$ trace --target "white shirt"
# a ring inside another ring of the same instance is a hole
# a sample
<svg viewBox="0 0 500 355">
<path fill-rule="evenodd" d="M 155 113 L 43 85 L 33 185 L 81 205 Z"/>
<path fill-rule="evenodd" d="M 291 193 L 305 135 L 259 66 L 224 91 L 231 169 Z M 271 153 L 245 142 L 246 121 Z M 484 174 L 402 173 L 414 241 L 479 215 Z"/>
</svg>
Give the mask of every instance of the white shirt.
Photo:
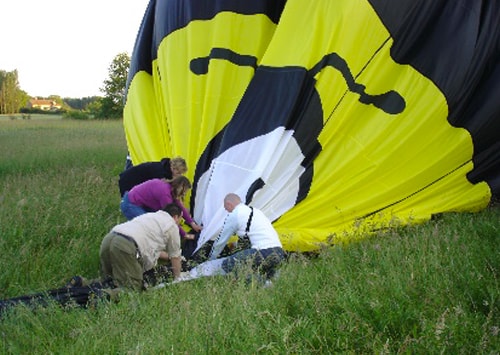
<svg viewBox="0 0 500 355">
<path fill-rule="evenodd" d="M 144 270 L 146 271 L 156 266 L 161 251 L 166 251 L 170 257 L 177 257 L 181 256 L 180 238 L 179 228 L 175 221 L 167 212 L 161 210 L 156 212 L 143 214 L 131 220 L 113 227 L 112 231 L 127 235 L 135 240 L 139 248 L 143 261 Z"/>
<path fill-rule="evenodd" d="M 232 235 L 236 234 L 240 237 L 244 236 L 251 211 L 250 207 L 241 203 L 234 208 L 232 212 L 227 215 L 222 229 L 214 243 L 210 255 L 210 259 L 212 260 L 218 257 Z M 282 247 L 279 237 L 270 220 L 259 210 L 253 207 L 253 214 L 248 235 L 252 248 L 260 250 L 277 247 Z"/>
</svg>

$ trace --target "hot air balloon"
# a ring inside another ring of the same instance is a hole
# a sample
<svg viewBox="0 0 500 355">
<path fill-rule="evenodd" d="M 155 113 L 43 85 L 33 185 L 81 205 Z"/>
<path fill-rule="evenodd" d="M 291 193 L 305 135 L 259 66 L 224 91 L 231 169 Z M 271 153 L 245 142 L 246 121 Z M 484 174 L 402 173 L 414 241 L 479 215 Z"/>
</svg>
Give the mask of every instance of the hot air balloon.
<svg viewBox="0 0 500 355">
<path fill-rule="evenodd" d="M 160 159 L 165 156 L 183 156 L 191 169 L 186 174 L 193 182 L 190 204 L 194 218 L 204 226 L 198 246 L 216 236 L 224 221 L 223 196 L 234 191 L 250 204 L 261 209 L 273 222 L 287 251 L 312 251 L 335 243 L 349 241 L 383 228 L 426 221 L 437 213 L 482 210 L 500 191 L 500 9 L 500 4 L 494 1 L 440 0 L 431 1 L 417 0 L 384 1 L 378 0 L 273 0 L 239 1 L 151 0 L 146 10 L 132 55 L 126 93 L 124 125 L 129 152 L 134 164 Z"/>
</svg>

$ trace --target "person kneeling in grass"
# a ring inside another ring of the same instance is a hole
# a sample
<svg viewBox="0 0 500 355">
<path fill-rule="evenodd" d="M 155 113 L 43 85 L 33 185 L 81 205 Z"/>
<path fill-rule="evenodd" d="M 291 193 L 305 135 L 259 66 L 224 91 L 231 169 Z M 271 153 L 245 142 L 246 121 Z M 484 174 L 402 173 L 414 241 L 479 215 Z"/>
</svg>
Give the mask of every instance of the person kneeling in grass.
<svg viewBox="0 0 500 355">
<path fill-rule="evenodd" d="M 260 271 L 267 280 L 274 276 L 276 268 L 284 259 L 284 253 L 280 239 L 270 220 L 258 209 L 244 204 L 239 196 L 233 193 L 228 193 L 224 199 L 224 207 L 228 213 L 221 231 L 214 243 L 209 256 L 209 260 L 196 266 L 187 273 L 183 273 L 181 280 L 187 280 L 204 276 L 221 275 L 234 271 L 239 267 L 245 264 L 250 264 L 252 269 Z M 248 237 L 251 245 L 250 249 L 245 249 L 223 258 L 217 259 L 229 240 L 235 233 L 239 237 Z"/>
<path fill-rule="evenodd" d="M 100 253 L 101 279 L 111 278 L 118 287 L 125 287 L 141 291 L 147 287 L 144 283 L 143 273 L 155 267 L 159 260 L 171 261 L 172 271 L 175 279 L 179 278 L 181 270 L 181 253 L 179 227 L 182 211 L 178 205 L 173 203 L 168 205 L 162 210 L 156 212 L 146 213 L 114 227 L 104 238 L 101 244 Z"/>
</svg>

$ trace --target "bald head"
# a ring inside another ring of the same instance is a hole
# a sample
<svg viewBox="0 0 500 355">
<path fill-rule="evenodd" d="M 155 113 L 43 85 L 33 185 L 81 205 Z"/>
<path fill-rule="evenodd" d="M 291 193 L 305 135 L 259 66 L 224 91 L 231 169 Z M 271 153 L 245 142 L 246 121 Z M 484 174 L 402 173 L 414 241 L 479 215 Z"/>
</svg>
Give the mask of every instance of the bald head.
<svg viewBox="0 0 500 355">
<path fill-rule="evenodd" d="M 224 199 L 224 207 L 228 212 L 232 212 L 232 211 L 237 205 L 241 203 L 241 200 L 239 196 L 233 193 L 230 193 L 226 195 Z"/>
</svg>

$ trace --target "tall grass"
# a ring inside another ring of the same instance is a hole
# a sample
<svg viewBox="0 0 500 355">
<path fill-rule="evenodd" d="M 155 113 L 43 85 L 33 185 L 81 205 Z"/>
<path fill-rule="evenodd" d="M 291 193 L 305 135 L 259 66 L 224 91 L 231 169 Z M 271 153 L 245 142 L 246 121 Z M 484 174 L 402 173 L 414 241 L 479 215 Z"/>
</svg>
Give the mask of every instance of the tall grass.
<svg viewBox="0 0 500 355">
<path fill-rule="evenodd" d="M 265 288 L 228 277 L 207 278 L 172 285 L 143 293 L 127 293 L 116 303 L 103 303 L 92 309 L 63 309 L 56 305 L 34 310 L 18 307 L 0 318 L 0 354 L 66 354 L 240 354 L 365 353 L 388 354 L 399 353 L 498 354 L 500 349 L 499 280 L 500 259 L 498 246 L 500 211 L 496 205 L 480 213 L 446 215 L 423 225 L 392 230 L 355 243 L 323 250 L 315 257 L 291 254 L 271 288 Z M 93 277 L 98 275 L 98 250 L 102 237 L 116 223 L 121 221 L 117 177 L 123 166 L 126 149 L 121 122 L 79 122 L 55 120 L 23 121 L 0 121 L 0 243 L 1 251 L 0 298 L 8 298 L 61 286 L 71 275 L 78 274 Z"/>
<path fill-rule="evenodd" d="M 0 229 L 2 257 L 0 263 L 3 272 L 0 277 L 1 292 L 3 297 L 59 285 L 70 273 L 81 272 L 95 274 L 98 261 L 96 253 L 101 235 L 113 224 L 119 221 L 119 198 L 117 186 L 117 176 L 123 168 L 126 154 L 126 147 L 120 122 L 85 122 L 39 119 L 41 120 L 0 121 L 0 147 L 2 154 L 0 158 Z"/>
</svg>

